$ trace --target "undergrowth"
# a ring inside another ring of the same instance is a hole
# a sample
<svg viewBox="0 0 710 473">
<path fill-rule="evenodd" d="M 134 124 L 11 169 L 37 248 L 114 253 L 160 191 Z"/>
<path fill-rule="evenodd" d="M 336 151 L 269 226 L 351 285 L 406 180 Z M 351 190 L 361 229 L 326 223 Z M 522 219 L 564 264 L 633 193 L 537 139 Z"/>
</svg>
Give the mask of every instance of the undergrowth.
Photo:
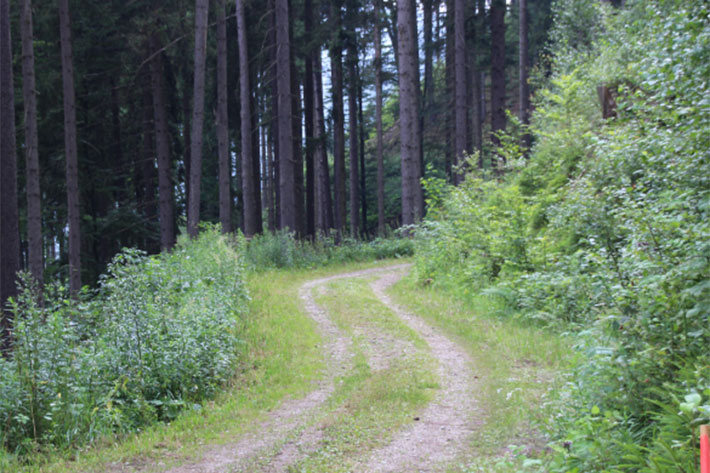
<svg viewBox="0 0 710 473">
<path fill-rule="evenodd" d="M 320 236 L 312 241 L 296 239 L 292 233 L 279 231 L 256 235 L 245 244 L 245 256 L 249 270 L 254 271 L 260 271 L 277 268 L 312 268 L 354 262 L 359 262 L 412 256 L 415 248 L 412 240 L 405 238 L 377 238 L 371 241 L 362 241 L 345 238 L 338 242 L 333 236 Z"/>
<path fill-rule="evenodd" d="M 288 296 L 286 305 L 277 302 L 263 288 L 275 293 L 285 290 L 295 291 L 291 284 L 274 286 L 262 283 L 247 290 L 245 279 L 260 280 L 258 276 L 273 268 L 307 269 L 411 254 L 413 243 L 408 240 L 382 239 L 366 243 L 346 241 L 339 245 L 328 239 L 300 243 L 287 233 L 261 235 L 248 242 L 242 237 L 225 236 L 209 225 L 196 240 L 182 239 L 173 251 L 150 257 L 137 250 L 128 249 L 116 256 L 95 290 L 87 289 L 72 299 L 61 282 L 50 283 L 41 291 L 24 275 L 20 295 L 14 303 L 14 348 L 9 358 L 0 358 L 0 469 L 37 468 L 42 462 L 64 457 L 114 438 L 131 438 L 132 433 L 151 430 L 157 424 L 200 416 L 206 403 L 222 392 L 222 388 L 258 375 L 276 392 L 292 389 L 313 373 L 313 353 L 299 345 L 314 332 L 299 322 L 300 338 L 284 342 L 282 328 L 291 323 L 298 300 Z M 299 350 L 302 367 L 286 369 L 270 361 L 274 343 L 291 353 L 286 358 L 295 360 L 293 350 Z M 270 324 L 278 317 L 289 317 L 288 322 L 281 320 L 275 334 Z M 239 374 L 249 363 L 253 375 Z M 232 390 L 238 395 L 247 387 L 235 385 Z M 263 393 L 257 399 L 274 397 Z"/>
<path fill-rule="evenodd" d="M 707 353 L 710 340 L 710 154 L 710 9 L 705 3 L 686 0 L 630 1 L 620 10 L 599 3 L 578 11 L 579 0 L 556 1 L 557 24 L 552 36 L 552 73 L 537 97 L 531 129 L 535 137 L 528 161 L 511 145 L 499 152 L 508 158 L 507 167 L 492 174 L 473 173 L 456 189 L 433 178 L 427 181 L 430 215 L 418 230 L 415 273 L 420 282 L 443 286 L 464 299 L 483 292 L 503 304 L 507 313 L 553 329 L 575 333 L 577 350 L 586 356 L 571 377 L 557 415 L 549 423 L 553 454 L 540 469 L 551 472 L 614 471 L 664 472 L 695 471 L 697 459 L 697 424 L 710 421 L 710 358 Z M 615 118 L 602 119 L 597 87 L 607 86 L 616 104 Z"/>
<path fill-rule="evenodd" d="M 95 294 L 84 293 L 76 300 L 70 299 L 61 285 L 51 284 L 41 295 L 28 277 L 23 279 L 22 291 L 14 305 L 14 348 L 9 358 L 0 358 L 0 443 L 5 451 L 21 456 L 53 448 L 76 447 L 109 434 L 130 432 L 155 422 L 172 420 L 184 409 L 200 410 L 203 401 L 214 396 L 218 388 L 231 378 L 240 349 L 242 327 L 245 323 L 247 295 L 242 280 L 242 261 L 237 249 L 213 229 L 192 241 L 182 241 L 172 252 L 150 257 L 136 250 L 126 250 L 115 257 Z"/>
</svg>

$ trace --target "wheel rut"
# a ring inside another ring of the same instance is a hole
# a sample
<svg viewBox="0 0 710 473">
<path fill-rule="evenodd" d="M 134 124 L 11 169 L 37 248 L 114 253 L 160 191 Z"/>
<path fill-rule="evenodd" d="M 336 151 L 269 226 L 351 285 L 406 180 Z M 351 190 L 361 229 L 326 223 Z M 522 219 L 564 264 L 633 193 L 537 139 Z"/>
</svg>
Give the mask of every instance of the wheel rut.
<svg viewBox="0 0 710 473">
<path fill-rule="evenodd" d="M 327 371 L 315 390 L 302 398 L 286 401 L 268 414 L 267 419 L 260 424 L 258 428 L 242 436 L 238 441 L 207 449 L 202 455 L 201 460 L 189 463 L 167 470 L 167 473 L 215 473 L 249 471 L 261 469 L 265 471 L 284 471 L 302 455 L 303 446 L 317 443 L 317 437 L 312 441 L 297 432 L 308 420 L 317 415 L 319 410 L 335 389 L 335 379 L 347 372 L 352 365 L 350 348 L 353 341 L 335 325 L 324 309 L 315 302 L 313 289 L 339 279 L 365 277 L 382 273 L 405 269 L 408 265 L 397 265 L 339 274 L 309 281 L 302 285 L 299 291 L 299 296 L 303 303 L 306 313 L 316 322 L 325 344 L 324 350 L 327 355 Z M 299 438 L 293 440 L 288 439 L 296 433 Z M 307 428 L 303 434 L 310 434 Z"/>
<path fill-rule="evenodd" d="M 289 468 L 318 449 L 325 438 L 321 422 L 326 402 L 335 391 L 337 379 L 347 374 L 353 367 L 353 340 L 333 322 L 325 309 L 316 303 L 314 292 L 332 281 L 341 279 L 379 276 L 369 284 L 376 297 L 427 343 L 437 364 L 440 387 L 431 402 L 416 414 L 414 422 L 391 435 L 388 442 L 354 460 L 353 472 L 391 472 L 442 471 L 463 452 L 466 441 L 476 428 L 481 416 L 476 404 L 475 395 L 477 382 L 472 372 L 471 359 L 465 350 L 420 319 L 395 304 L 385 290 L 400 279 L 411 265 L 403 264 L 340 274 L 310 281 L 300 286 L 299 295 L 306 312 L 316 323 L 321 333 L 327 360 L 326 372 L 313 391 L 299 399 L 287 400 L 270 412 L 262 422 L 235 441 L 224 445 L 209 447 L 202 453 L 200 459 L 169 469 L 168 473 L 266 472 L 273 473 L 288 472 Z M 397 354 L 397 344 L 387 343 L 373 330 L 368 356 L 370 365 L 376 370 Z"/>
</svg>

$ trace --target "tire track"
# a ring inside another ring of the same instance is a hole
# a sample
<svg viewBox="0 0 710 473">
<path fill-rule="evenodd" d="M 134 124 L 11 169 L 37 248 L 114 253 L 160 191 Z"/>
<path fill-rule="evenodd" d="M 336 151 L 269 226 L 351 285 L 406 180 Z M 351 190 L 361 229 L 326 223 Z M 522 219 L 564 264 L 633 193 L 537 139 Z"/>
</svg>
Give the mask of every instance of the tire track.
<svg viewBox="0 0 710 473">
<path fill-rule="evenodd" d="M 316 323 L 324 341 L 328 365 L 325 376 L 318 383 L 318 387 L 303 398 L 284 402 L 270 413 L 267 418 L 257 428 L 241 437 L 239 441 L 208 449 L 202 455 L 201 460 L 169 469 L 166 473 L 212 473 L 252 471 L 250 465 L 266 463 L 266 470 L 271 472 L 286 471 L 287 467 L 306 454 L 300 446 L 307 444 L 312 445 L 313 441 L 304 437 L 310 435 L 308 429 L 298 434 L 294 440 L 289 440 L 289 436 L 305 425 L 319 410 L 335 389 L 335 379 L 346 373 L 352 367 L 350 347 L 353 341 L 338 328 L 328 316 L 325 310 L 316 303 L 313 294 L 315 288 L 339 279 L 363 277 L 405 269 L 410 265 L 403 264 L 339 274 L 309 281 L 302 285 L 299 291 L 299 297 L 303 302 L 305 311 Z"/>
<path fill-rule="evenodd" d="M 442 471 L 462 453 L 465 441 L 469 438 L 481 421 L 474 394 L 477 383 L 472 370 L 471 359 L 466 351 L 419 318 L 409 313 L 394 303 L 385 291 L 402 277 L 402 273 L 391 273 L 371 283 L 371 288 L 380 300 L 411 328 L 417 332 L 430 346 L 432 354 L 439 364 L 438 372 L 441 388 L 432 402 L 419 414 L 415 423 L 394 435 L 389 444 L 371 453 L 368 459 L 353 470 L 371 473 L 430 471 Z"/>
</svg>

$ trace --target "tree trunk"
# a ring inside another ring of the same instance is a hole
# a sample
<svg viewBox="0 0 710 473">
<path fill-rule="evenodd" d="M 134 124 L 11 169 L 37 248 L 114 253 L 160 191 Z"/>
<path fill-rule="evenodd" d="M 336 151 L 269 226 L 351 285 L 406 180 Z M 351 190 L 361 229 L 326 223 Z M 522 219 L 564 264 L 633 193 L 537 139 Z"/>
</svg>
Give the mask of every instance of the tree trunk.
<svg viewBox="0 0 710 473">
<path fill-rule="evenodd" d="M 271 133 L 273 154 L 272 167 L 272 186 L 274 193 L 274 220 L 275 228 L 280 228 L 281 222 L 281 209 L 280 166 L 279 161 L 280 157 L 279 146 L 279 109 L 278 105 L 279 99 L 278 93 L 277 66 L 278 66 L 277 53 L 278 48 L 276 30 L 276 11 L 275 0 L 268 0 L 268 7 L 270 11 L 269 18 L 270 25 L 269 32 L 269 40 L 271 45 L 270 54 L 271 67 L 269 69 L 270 73 L 269 81 L 272 85 L 271 90 L 272 107 L 271 116 Z"/>
<path fill-rule="evenodd" d="M 455 95 L 456 91 L 455 84 L 455 41 L 454 0 L 446 0 L 446 14 L 445 25 L 446 35 L 445 54 L 446 100 L 445 115 L 446 126 L 445 169 L 447 177 L 451 183 L 455 183 L 455 178 L 453 170 L 456 153 L 455 139 L 456 107 Z"/>
<path fill-rule="evenodd" d="M 312 0 L 305 0 L 304 5 L 304 26 L 305 32 L 304 41 L 307 46 L 305 53 L 304 108 L 304 114 L 306 138 L 305 156 L 306 174 L 306 235 L 311 238 L 315 237 L 315 177 L 314 154 L 314 98 L 313 63 L 312 28 L 313 9 Z"/>
<path fill-rule="evenodd" d="M 268 209 L 268 227 L 269 231 L 274 232 L 277 226 L 276 221 L 276 215 L 274 193 L 275 189 L 275 168 L 273 138 L 273 126 L 267 126 L 265 133 L 267 142 L 266 146 L 267 148 L 268 174 L 266 177 L 268 183 L 266 187 L 267 198 L 266 199 L 266 205 Z"/>
<path fill-rule="evenodd" d="M 7 298 L 17 295 L 16 275 L 20 268 L 20 244 L 17 187 L 17 162 L 15 134 L 15 120 L 11 38 L 9 0 L 0 0 L 0 331 L 0 348 L 4 354 L 9 351 L 11 344 L 12 311 L 6 310 Z"/>
<path fill-rule="evenodd" d="M 361 225 L 360 232 L 364 239 L 368 237 L 367 219 L 367 200 L 365 168 L 365 132 L 363 106 L 363 85 L 362 80 L 358 80 L 358 116 L 359 130 L 358 134 L 359 138 L 359 150 L 360 168 L 359 172 L 360 182 L 360 191 L 359 191 L 362 214 L 361 219 Z M 358 77 L 360 77 L 360 70 L 358 65 L 357 72 Z"/>
<path fill-rule="evenodd" d="M 193 107 L 191 138 L 191 165 L 189 182 L 190 192 L 188 207 L 187 230 L 189 235 L 193 238 L 197 236 L 200 217 L 200 195 L 202 167 L 202 153 L 204 114 L 205 82 L 205 72 L 209 0 L 195 0 L 195 41 L 194 64 L 194 84 Z"/>
<path fill-rule="evenodd" d="M 260 200 L 257 206 L 257 202 L 254 176 L 257 171 L 253 166 L 252 147 L 251 118 L 252 114 L 251 105 L 251 94 L 249 66 L 249 53 L 247 39 L 247 29 L 244 0 L 236 0 L 238 38 L 239 54 L 241 122 L 241 140 L 242 194 L 244 205 L 244 233 L 248 238 L 262 231 Z"/>
<path fill-rule="evenodd" d="M 123 207 L 127 204 L 128 195 L 126 191 L 127 186 L 124 169 L 124 155 L 123 151 L 120 114 L 121 106 L 119 95 L 119 89 L 116 78 L 111 78 L 111 108 L 112 130 L 112 165 L 114 176 L 114 184 L 115 190 L 114 197 L 119 207 Z"/>
<path fill-rule="evenodd" d="M 457 168 L 454 173 L 453 183 L 457 185 L 462 181 L 463 177 L 460 167 L 464 164 L 467 145 L 468 117 L 467 97 L 468 99 L 467 81 L 466 41 L 465 28 L 465 0 L 454 0 L 454 33 L 455 37 L 454 46 L 455 76 L 455 154 L 454 163 Z"/>
<path fill-rule="evenodd" d="M 250 121 L 252 136 L 252 183 L 253 195 L 254 217 L 256 221 L 256 232 L 260 234 L 263 230 L 262 201 L 260 157 L 259 150 L 259 130 L 258 103 L 257 90 L 251 90 L 250 96 L 251 100 L 250 115 Z M 253 72 L 250 76 L 250 84 L 255 84 L 258 82 L 258 78 L 251 67 Z M 254 89 L 250 85 L 249 89 Z"/>
<path fill-rule="evenodd" d="M 191 83 L 190 76 L 188 55 L 186 51 L 183 66 L 183 81 L 184 85 L 182 99 L 183 136 L 183 163 L 184 169 L 183 182 L 185 195 L 184 206 L 186 214 L 190 199 L 190 193 L 191 155 L 191 103 L 189 90 L 187 84 Z"/>
<path fill-rule="evenodd" d="M 229 233 L 233 230 L 231 216 L 232 212 L 231 185 L 229 133 L 228 129 L 227 74 L 227 32 L 226 27 L 225 0 L 218 0 L 216 5 L 217 11 L 217 116 L 216 125 L 218 160 L 219 213 L 222 233 Z M 249 126 L 249 134 L 251 137 L 251 126 Z"/>
<path fill-rule="evenodd" d="M 430 119 L 431 106 L 434 95 L 433 66 L 433 56 L 434 52 L 433 37 L 433 7 L 436 2 L 433 0 L 422 0 L 424 37 L 424 79 L 423 102 L 423 109 L 424 111 L 423 118 L 426 124 Z"/>
<path fill-rule="evenodd" d="M 382 108 L 383 103 L 382 94 L 382 61 L 380 16 L 381 10 L 381 0 L 376 0 L 375 7 L 374 43 L 375 45 L 375 62 L 376 116 L 376 149 L 377 171 L 377 195 L 378 217 L 378 234 L 384 237 L 386 229 L 385 227 L 384 182 L 384 170 L 383 147 Z"/>
<path fill-rule="evenodd" d="M 170 138 L 168 126 L 167 109 L 165 97 L 164 72 L 163 58 L 162 54 L 156 54 L 150 62 L 150 67 L 154 125 L 155 133 L 155 142 L 158 165 L 159 219 L 160 223 L 160 240 L 161 250 L 170 250 L 175 245 L 174 222 L 174 204 L 172 174 L 172 163 L 170 149 Z M 158 51 L 163 47 L 156 33 L 151 38 L 151 51 Z"/>
<path fill-rule="evenodd" d="M 143 142 L 142 155 L 139 167 L 142 187 L 139 202 L 147 222 L 151 226 L 160 219 L 156 196 L 156 184 L 158 180 L 155 169 L 156 141 L 153 98 L 149 76 L 144 76 L 143 87 L 143 125 L 142 129 L 143 135 Z M 143 232 L 144 241 L 142 247 L 150 253 L 157 253 L 160 247 L 159 242 L 153 238 L 153 232 Z M 94 199 L 89 199 L 93 203 Z"/>
<path fill-rule="evenodd" d="M 294 55 L 294 48 L 291 47 L 290 63 L 291 67 L 291 71 L 292 125 L 293 161 L 293 177 L 295 192 L 295 212 L 296 210 L 295 223 L 296 227 L 293 229 L 299 238 L 304 236 L 305 230 L 304 186 L 303 153 L 303 131 L 301 97 L 301 90 L 299 78 Z M 293 23 L 289 21 L 289 44 L 293 45 Z"/>
<path fill-rule="evenodd" d="M 79 183 L 76 120 L 76 108 L 73 63 L 73 56 L 71 40 L 71 27 L 68 0 L 59 0 L 60 31 L 63 87 L 64 121 L 67 192 L 67 206 L 69 233 L 69 273 L 70 291 L 73 295 L 77 294 L 81 287 L 81 255 Z"/>
<path fill-rule="evenodd" d="M 505 99 L 505 22 L 506 5 L 505 0 L 492 0 L 490 8 L 491 52 L 491 139 L 495 146 L 501 144 L 496 134 L 506 128 Z"/>
<path fill-rule="evenodd" d="M 402 224 L 406 226 L 417 222 L 423 217 L 423 196 L 420 183 L 421 173 L 420 163 L 421 149 L 421 130 L 419 116 L 420 94 L 418 76 L 419 72 L 416 23 L 415 0 L 401 0 L 397 3 L 399 51 L 400 124 L 402 191 Z"/>
<path fill-rule="evenodd" d="M 33 24 L 31 0 L 23 0 L 21 8 L 22 63 L 25 127 L 26 174 L 27 214 L 28 258 L 29 270 L 40 286 L 43 284 L 43 271 L 44 270 L 41 212 L 40 175 L 38 148 L 36 93 L 33 40 Z"/>
<path fill-rule="evenodd" d="M 359 231 L 359 183 L 358 164 L 359 154 L 358 150 L 357 101 L 357 64 L 358 60 L 356 30 L 356 11 L 357 5 L 356 0 L 347 0 L 347 55 L 346 60 L 349 77 L 348 84 L 349 141 L 350 181 L 350 233 L 352 238 L 357 238 Z"/>
<path fill-rule="evenodd" d="M 528 79 L 529 58 L 528 41 L 528 23 L 527 0 L 519 0 L 519 91 L 520 113 L 520 122 L 525 126 L 529 125 L 530 99 L 530 95 Z M 526 128 L 522 137 L 522 145 L 527 156 L 531 141 L 531 137 Z"/>
<path fill-rule="evenodd" d="M 289 231 L 298 231 L 299 225 L 297 218 L 297 192 L 295 178 L 295 167 L 292 112 L 293 108 L 293 99 L 291 95 L 291 73 L 289 21 L 289 9 L 288 0 L 276 0 L 275 5 L 277 72 L 278 98 L 278 146 L 280 201 L 280 228 Z"/>
<path fill-rule="evenodd" d="M 321 61 L 320 48 L 318 48 L 313 52 L 314 58 L 314 69 L 313 73 L 314 91 L 314 104 L 315 154 L 317 197 L 316 201 L 317 213 L 318 229 L 326 234 L 334 225 L 333 210 L 333 206 L 331 194 L 330 177 L 328 158 L 326 148 L 326 136 L 324 114 L 322 77 L 322 65 Z"/>
<path fill-rule="evenodd" d="M 345 179 L 345 158 L 344 125 L 343 84 L 342 57 L 341 5 L 341 0 L 332 0 L 330 14 L 332 25 L 332 40 L 330 52 L 331 61 L 332 105 L 334 153 L 334 163 L 335 227 L 340 238 L 345 230 L 346 208 Z"/>
</svg>

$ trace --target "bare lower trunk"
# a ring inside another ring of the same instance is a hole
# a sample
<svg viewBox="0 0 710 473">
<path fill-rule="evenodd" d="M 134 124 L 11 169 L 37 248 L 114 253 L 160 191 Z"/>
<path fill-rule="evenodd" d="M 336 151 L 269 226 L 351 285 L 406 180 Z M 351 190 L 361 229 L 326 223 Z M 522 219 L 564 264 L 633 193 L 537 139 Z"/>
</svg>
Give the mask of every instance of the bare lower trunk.
<svg viewBox="0 0 710 473">
<path fill-rule="evenodd" d="M 333 41 L 330 49 L 332 82 L 332 106 L 334 153 L 334 163 L 335 227 L 339 236 L 344 232 L 346 216 L 345 166 L 344 121 L 343 88 L 341 25 L 341 0 L 333 0 L 330 12 L 331 16 Z"/>
<path fill-rule="evenodd" d="M 248 238 L 262 230 L 260 199 L 257 206 L 257 191 L 254 176 L 257 171 L 253 166 L 252 145 L 252 120 L 249 59 L 249 53 L 247 39 L 247 30 L 244 0 L 236 0 L 238 38 L 239 52 L 240 90 L 241 144 L 242 190 L 244 221 L 244 233 Z"/>
<path fill-rule="evenodd" d="M 193 107 L 191 137 L 191 160 L 189 184 L 190 188 L 187 217 L 187 232 L 193 238 L 197 236 L 200 217 L 200 195 L 202 168 L 202 152 L 204 115 L 205 73 L 209 0 L 196 0 L 195 7 L 195 38 Z"/>
<path fill-rule="evenodd" d="M 17 295 L 16 275 L 20 268 L 20 249 L 17 186 L 17 160 L 15 134 L 11 37 L 9 9 L 9 0 L 0 0 L 0 350 L 6 354 L 11 346 L 12 311 L 6 310 L 7 298 Z"/>
<path fill-rule="evenodd" d="M 359 172 L 360 182 L 360 192 L 359 190 L 361 213 L 361 225 L 360 232 L 363 238 L 367 238 L 368 234 L 367 222 L 368 218 L 367 213 L 367 200 L 365 166 L 365 133 L 363 107 L 363 85 L 361 80 L 358 80 L 358 122 L 359 150 L 360 168 Z M 357 71 L 358 77 L 360 77 L 360 70 L 358 66 Z"/>
<path fill-rule="evenodd" d="M 228 233 L 232 231 L 231 181 L 228 127 L 227 76 L 227 37 L 225 7 L 225 0 L 218 0 L 216 5 L 217 11 L 217 115 L 216 125 L 218 160 L 219 215 L 222 233 Z"/>
<path fill-rule="evenodd" d="M 529 125 L 530 100 L 530 94 L 528 80 L 529 56 L 528 58 L 528 25 L 527 0 L 519 0 L 519 84 L 520 120 L 522 125 Z M 531 138 L 530 134 L 525 130 L 522 137 L 522 146 L 526 151 L 530 148 Z"/>
<path fill-rule="evenodd" d="M 162 54 L 156 54 L 150 63 L 151 85 L 153 100 L 153 114 L 158 171 L 159 213 L 161 250 L 169 250 L 175 245 L 174 224 L 174 211 L 171 155 L 170 150 L 170 137 L 168 127 L 167 111 L 165 97 L 165 89 L 163 77 L 164 71 Z M 157 35 L 152 35 L 151 40 L 151 50 L 156 51 L 161 49 L 162 45 Z"/>
<path fill-rule="evenodd" d="M 35 73 L 34 60 L 33 37 L 33 24 L 31 0 L 23 0 L 21 10 L 22 63 L 23 83 L 23 92 L 25 115 L 25 135 L 26 169 L 27 180 L 26 184 L 27 204 L 28 261 L 31 274 L 41 286 L 43 282 L 43 250 L 41 212 L 40 176 L 38 149 Z"/>
<path fill-rule="evenodd" d="M 455 183 L 455 178 L 453 170 L 456 156 L 455 134 L 456 111 L 455 102 L 455 50 L 454 3 L 455 0 L 445 0 L 446 4 L 446 14 L 445 27 L 446 33 L 445 56 L 446 98 L 445 116 L 446 126 L 445 170 L 448 178 L 451 183 Z"/>
<path fill-rule="evenodd" d="M 277 72 L 278 96 L 278 147 L 280 200 L 280 229 L 292 231 L 297 231 L 299 224 L 297 220 L 297 194 L 295 178 L 295 166 L 293 132 L 293 100 L 291 96 L 291 72 L 289 22 L 289 9 L 288 0 L 276 0 L 275 5 Z"/>
<path fill-rule="evenodd" d="M 432 0 L 422 0 L 424 37 L 424 78 L 423 101 L 422 105 L 424 112 L 423 117 L 426 124 L 429 120 L 430 107 L 432 103 L 434 91 L 433 70 L 433 55 L 434 51 L 433 38 L 433 5 L 439 3 Z"/>
<path fill-rule="evenodd" d="M 67 193 L 67 207 L 69 230 L 69 271 L 70 293 L 77 294 L 81 287 L 81 263 L 80 212 L 77 141 L 76 124 L 76 108 L 73 63 L 73 56 L 71 40 L 71 31 L 68 0 L 59 0 L 60 32 L 62 65 L 64 115 L 64 123 Z"/>
<path fill-rule="evenodd" d="M 314 102 L 313 57 L 311 44 L 312 40 L 312 27 L 313 9 L 312 0 L 305 0 L 304 7 L 304 21 L 305 35 L 304 40 L 308 47 L 305 53 L 304 105 L 304 114 L 306 138 L 305 156 L 306 176 L 306 235 L 312 238 L 315 236 L 315 177 L 314 154 L 314 126 L 315 124 L 313 116 Z"/>
<path fill-rule="evenodd" d="M 455 95 L 455 154 L 454 163 L 455 167 L 453 183 L 458 185 L 462 180 L 463 176 L 460 168 L 464 163 L 467 144 L 468 121 L 467 116 L 468 112 L 467 101 L 468 96 L 467 83 L 465 19 L 465 4 L 464 0 L 455 0 L 454 23 L 454 31 L 455 39 L 454 43 Z"/>
<path fill-rule="evenodd" d="M 319 47 L 314 53 L 314 69 L 313 73 L 314 91 L 314 127 L 316 178 L 316 185 L 317 189 L 316 193 L 317 221 L 318 228 L 321 232 L 326 233 L 334 226 L 333 207 L 331 192 L 329 167 L 325 141 L 326 139 L 323 98 L 322 71 L 320 53 Z"/>
<path fill-rule="evenodd" d="M 406 226 L 417 222 L 423 217 L 423 197 L 420 183 L 421 173 L 420 163 L 421 149 L 421 131 L 419 115 L 419 108 L 420 96 L 418 76 L 418 61 L 415 4 L 415 0 L 401 0 L 397 3 L 398 15 L 400 114 L 401 164 L 402 184 L 402 224 Z"/>
<path fill-rule="evenodd" d="M 378 217 L 378 234 L 383 237 L 385 233 L 384 177 L 383 142 L 382 115 L 382 62 L 381 39 L 380 17 L 381 11 L 381 0 L 377 0 L 375 6 L 375 28 L 374 32 L 375 54 L 375 78 L 376 100 L 376 149 L 377 171 L 377 195 Z"/>
<path fill-rule="evenodd" d="M 349 33 L 347 40 L 347 56 L 346 60 L 349 78 L 348 85 L 349 142 L 349 154 L 350 170 L 349 174 L 350 194 L 350 236 L 357 239 L 359 231 L 359 185 L 358 162 L 359 154 L 358 150 L 357 101 L 357 64 L 358 60 L 355 27 L 355 10 L 358 6 L 351 0 L 347 1 L 347 24 L 346 29 Z"/>
<path fill-rule="evenodd" d="M 492 0 L 490 10 L 491 49 L 491 138 L 494 144 L 499 145 L 500 141 L 497 136 L 497 133 L 504 130 L 506 125 L 505 103 L 505 20 L 506 4 L 504 0 Z"/>
</svg>

